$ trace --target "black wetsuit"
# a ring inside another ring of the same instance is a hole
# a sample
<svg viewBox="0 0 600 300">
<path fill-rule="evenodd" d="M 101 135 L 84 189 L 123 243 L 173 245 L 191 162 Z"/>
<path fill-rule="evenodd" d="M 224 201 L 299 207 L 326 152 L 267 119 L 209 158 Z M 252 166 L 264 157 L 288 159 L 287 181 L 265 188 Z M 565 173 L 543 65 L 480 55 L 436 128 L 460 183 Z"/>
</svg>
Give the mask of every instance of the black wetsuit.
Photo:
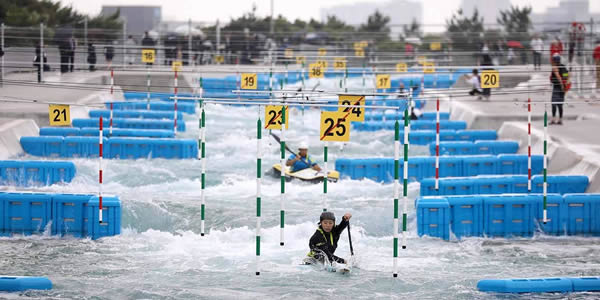
<svg viewBox="0 0 600 300">
<path fill-rule="evenodd" d="M 323 254 L 327 256 L 327 257 L 330 262 L 345 263 L 344 259 L 338 257 L 333 254 L 337 247 L 337 243 L 343 230 L 347 227 L 348 221 L 342 218 L 342 221 L 338 225 L 334 227 L 330 233 L 324 231 L 320 225 L 309 241 L 309 246 L 311 250 L 307 256 L 312 257 L 322 262 L 325 260 Z"/>
<path fill-rule="evenodd" d="M 561 88 L 561 84 L 562 78 L 557 78 L 552 70 L 551 77 L 551 82 L 553 86 L 552 94 L 551 98 L 552 106 L 552 116 L 554 117 L 556 116 L 556 112 L 558 109 L 559 118 L 562 118 L 563 114 L 563 106 L 565 95 L 565 91 Z M 558 67 L 558 71 L 561 76 L 568 77 L 568 71 L 566 67 L 561 63 Z"/>
</svg>

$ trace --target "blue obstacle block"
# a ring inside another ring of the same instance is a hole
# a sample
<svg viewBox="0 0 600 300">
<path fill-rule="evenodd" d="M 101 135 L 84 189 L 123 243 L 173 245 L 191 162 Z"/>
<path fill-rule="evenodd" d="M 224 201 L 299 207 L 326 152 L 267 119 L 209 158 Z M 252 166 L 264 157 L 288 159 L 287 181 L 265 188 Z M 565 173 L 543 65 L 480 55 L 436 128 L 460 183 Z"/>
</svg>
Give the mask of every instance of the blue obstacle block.
<svg viewBox="0 0 600 300">
<path fill-rule="evenodd" d="M 470 155 L 475 154 L 475 145 L 471 142 L 463 142 L 459 141 L 455 142 L 448 141 L 444 141 L 439 143 L 439 155 Z M 430 155 L 435 155 L 436 151 L 436 146 L 434 142 L 429 145 Z"/>
<path fill-rule="evenodd" d="M 439 157 L 439 177 L 459 177 L 463 176 L 464 172 L 463 167 L 463 158 L 461 157 L 441 156 L 443 157 Z M 433 158 L 434 166 L 435 168 L 435 158 Z M 432 175 L 435 176 L 435 173 Z"/>
<path fill-rule="evenodd" d="M 3 212 L 2 216 L 0 216 L 3 220 L 3 228 L 0 229 L 3 235 L 21 234 L 22 235 L 38 234 L 43 233 L 47 225 L 52 218 L 51 211 L 51 197 L 46 194 L 22 193 L 6 193 L 2 192 L 0 195 L 0 203 L 2 204 Z"/>
<path fill-rule="evenodd" d="M 528 187 L 528 180 L 527 176 L 523 175 L 513 175 L 507 177 L 509 186 L 509 193 L 527 193 L 529 192 Z"/>
<path fill-rule="evenodd" d="M 63 148 L 62 157 L 83 157 L 88 158 L 95 157 L 99 157 L 99 137 L 86 137 L 65 137 L 63 141 Z M 103 144 L 105 145 L 109 139 L 103 137 Z"/>
<path fill-rule="evenodd" d="M 415 120 L 410 122 L 410 125 L 413 130 L 436 130 L 436 121 L 428 120 Z M 439 123 L 441 131 L 443 129 L 448 130 L 462 130 L 466 129 L 466 121 L 458 121 L 442 120 Z"/>
<path fill-rule="evenodd" d="M 108 149 L 107 153 L 109 158 L 126 159 L 130 159 L 149 158 L 151 155 L 153 149 L 152 144 L 153 140 L 134 138 L 123 138 L 115 137 L 110 139 L 107 145 Z"/>
<path fill-rule="evenodd" d="M 147 101 L 126 101 L 124 102 L 113 102 L 113 109 L 126 110 L 145 110 L 147 107 Z M 174 111 L 174 102 L 170 101 L 150 101 L 150 111 Z M 197 104 L 187 102 L 189 103 L 178 103 L 177 107 L 177 111 L 190 114 L 194 114 Z M 110 102 L 105 103 L 106 108 L 110 108 Z"/>
<path fill-rule="evenodd" d="M 463 172 L 462 176 L 492 175 L 498 174 L 498 160 L 497 156 L 487 155 L 479 155 L 475 156 L 464 156 L 462 159 L 463 164 L 462 168 Z"/>
<path fill-rule="evenodd" d="M 582 277 L 578 278 L 570 278 L 572 284 L 573 290 L 573 292 L 596 292 L 600 291 L 600 277 Z"/>
<path fill-rule="evenodd" d="M 20 143 L 22 147 L 25 152 L 31 155 L 37 156 L 56 157 L 60 157 L 62 152 L 63 137 L 59 136 L 40 136 L 28 137 L 24 136 L 20 138 Z"/>
<path fill-rule="evenodd" d="M 411 157 L 408 161 L 408 179 L 411 181 L 418 181 L 423 178 L 425 177 L 425 170 L 427 166 L 427 162 L 428 158 L 422 157 Z"/>
<path fill-rule="evenodd" d="M 568 278 L 538 278 L 536 279 L 492 279 L 480 280 L 477 285 L 477 288 L 481 291 L 486 292 L 509 293 L 549 293 L 551 292 L 566 293 L 574 291 L 572 281 Z"/>
<path fill-rule="evenodd" d="M 352 177 L 352 167 L 353 167 L 352 163 L 352 159 L 346 158 L 337 158 L 335 162 L 335 170 L 339 172 L 341 178 L 342 177 Z"/>
<path fill-rule="evenodd" d="M 498 169 L 500 174 L 528 174 L 528 156 L 521 154 L 498 154 L 499 164 Z M 538 174 L 542 171 L 543 167 L 543 155 L 532 155 L 531 159 L 532 169 L 532 175 Z"/>
<path fill-rule="evenodd" d="M 563 197 L 565 205 L 567 234 L 572 235 L 582 234 L 583 235 L 600 234 L 599 228 L 600 220 L 600 194 L 565 194 Z"/>
<path fill-rule="evenodd" d="M 544 196 L 541 194 L 529 194 L 530 199 L 532 199 L 536 213 L 536 218 L 535 222 L 538 227 L 543 233 L 553 235 L 560 235 L 567 234 L 566 224 L 567 212 L 565 203 L 562 196 L 558 194 L 547 194 L 546 199 L 546 206 L 547 216 L 546 223 L 543 222 L 543 206 Z"/>
<path fill-rule="evenodd" d="M 472 154 L 491 154 L 495 155 L 502 154 L 512 154 L 517 153 L 519 147 L 518 142 L 514 141 L 487 141 L 474 141 L 475 147 L 475 152 Z"/>
<path fill-rule="evenodd" d="M 175 116 L 174 112 L 164 111 L 133 110 L 113 110 L 113 118 L 131 118 L 154 119 L 168 119 L 173 120 Z M 110 110 L 91 110 L 88 115 L 92 118 L 98 118 L 101 116 L 104 118 L 110 118 Z M 177 114 L 177 119 L 182 121 L 183 117 L 182 112 L 178 111 Z"/>
<path fill-rule="evenodd" d="M 436 120 L 436 112 L 424 112 L 419 118 L 419 119 L 424 120 Z M 449 113 L 447 112 L 440 112 L 440 120 L 449 120 Z"/>
<path fill-rule="evenodd" d="M 450 207 L 450 226 L 451 230 L 457 238 L 468 236 L 482 236 L 483 234 L 484 215 L 483 204 L 483 198 L 476 195 L 470 195 L 466 196 L 446 196 Z"/>
<path fill-rule="evenodd" d="M 94 195 L 88 194 L 56 194 L 51 196 L 52 200 L 53 221 L 52 224 L 52 234 L 59 235 L 69 235 L 77 237 L 86 237 L 87 222 L 87 218 L 86 214 L 87 210 L 87 204 Z"/>
<path fill-rule="evenodd" d="M 80 134 L 80 128 L 76 127 L 43 127 L 41 128 L 40 129 L 40 136 L 79 136 Z"/>
<path fill-rule="evenodd" d="M 48 290 L 52 289 L 52 282 L 48 278 L 44 277 L 17 276 L 2 275 L 0 277 L 0 291 L 7 292 L 17 292 L 29 290 Z"/>
<path fill-rule="evenodd" d="M 10 185 L 14 186 L 18 185 L 22 185 L 23 177 L 24 177 L 23 172 L 23 166 L 21 162 L 17 161 L 8 160 L 6 161 L 0 161 L 0 185 Z"/>
<path fill-rule="evenodd" d="M 383 182 L 389 180 L 386 175 L 387 168 L 387 164 L 386 159 L 382 158 L 377 158 L 373 159 L 369 159 L 367 165 L 365 169 L 366 175 L 365 177 L 376 182 Z"/>
<path fill-rule="evenodd" d="M 428 197 L 426 198 L 421 198 L 416 201 L 418 235 L 420 236 L 427 235 L 433 237 L 438 237 L 449 241 L 449 236 L 450 214 L 448 201 L 443 197 Z"/>
<path fill-rule="evenodd" d="M 103 197 L 102 212 L 102 223 L 100 223 L 99 216 L 99 201 L 98 197 L 94 196 L 89 201 L 87 205 L 86 215 L 87 219 L 87 229 L 86 236 L 96 239 L 108 236 L 112 236 L 120 234 L 121 218 L 121 204 L 119 198 L 115 197 Z"/>
<path fill-rule="evenodd" d="M 196 140 L 186 140 L 180 139 L 176 140 L 162 139 L 153 139 L 151 143 L 152 150 L 151 154 L 152 158 L 163 158 L 172 159 L 176 158 L 180 159 L 191 158 L 196 158 L 198 151 L 197 147 L 198 145 Z"/>
<path fill-rule="evenodd" d="M 528 237 L 532 236 L 535 228 L 534 222 L 536 217 L 535 202 L 527 195 L 491 195 L 483 198 L 484 206 L 484 233 L 490 237 L 510 237 L 515 236 Z"/>
<path fill-rule="evenodd" d="M 456 134 L 458 136 L 457 140 L 462 141 L 469 141 L 473 142 L 479 140 L 496 140 L 497 138 L 497 132 L 494 130 L 457 130 Z"/>
<path fill-rule="evenodd" d="M 174 121 L 166 120 L 144 119 L 117 118 L 113 118 L 113 128 L 145 129 L 155 129 L 170 130 L 174 128 Z M 95 128 L 99 127 L 99 119 L 73 119 L 72 123 L 74 127 L 90 127 Z M 185 122 L 177 122 L 177 131 L 185 131 Z M 103 119 L 103 126 L 108 128 L 111 121 L 107 119 Z"/>
<path fill-rule="evenodd" d="M 589 180 L 587 176 L 571 175 L 548 175 L 547 178 L 547 193 L 557 193 L 561 194 L 572 193 L 584 193 L 589 183 Z M 532 188 L 533 192 L 538 193 L 543 193 L 543 175 L 536 175 L 532 177 L 532 182 L 533 186 Z"/>
<path fill-rule="evenodd" d="M 429 196 L 442 195 L 440 185 L 438 185 L 438 190 L 435 189 L 435 178 L 426 178 L 420 181 L 420 195 L 421 197 L 425 196 Z"/>
<path fill-rule="evenodd" d="M 70 182 L 73 178 L 75 174 L 75 167 L 72 162 L 50 161 L 34 161 L 0 161 L 0 185 L 23 186 L 25 187 L 32 186 L 51 185 L 60 182 Z"/>
<path fill-rule="evenodd" d="M 170 130 L 150 129 L 137 129 L 117 128 L 113 128 L 111 133 L 109 128 L 103 128 L 103 137 L 143 137 L 166 138 L 171 138 L 175 136 L 174 131 L 169 129 Z M 80 135 L 85 136 L 99 136 L 99 128 L 91 128 L 83 127 L 80 131 Z"/>
<path fill-rule="evenodd" d="M 441 178 L 439 182 L 439 191 L 440 189 L 439 195 L 471 195 L 476 193 L 475 186 L 475 180 L 468 178 Z"/>
</svg>

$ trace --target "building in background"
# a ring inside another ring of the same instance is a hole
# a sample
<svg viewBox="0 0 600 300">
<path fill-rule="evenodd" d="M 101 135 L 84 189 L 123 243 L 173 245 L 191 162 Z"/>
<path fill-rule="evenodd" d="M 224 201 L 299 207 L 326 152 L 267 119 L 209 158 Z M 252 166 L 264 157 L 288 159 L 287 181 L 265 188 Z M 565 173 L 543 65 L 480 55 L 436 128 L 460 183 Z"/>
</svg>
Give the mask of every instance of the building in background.
<svg viewBox="0 0 600 300">
<path fill-rule="evenodd" d="M 460 7 L 462 10 L 464 15 L 468 17 L 472 16 L 475 10 L 477 10 L 480 17 L 483 17 L 483 22 L 485 27 L 489 29 L 498 28 L 497 18 L 500 16 L 500 11 L 505 10 L 509 10 L 511 6 L 510 0 L 462 0 Z"/>
<path fill-rule="evenodd" d="M 403 24 L 409 25 L 414 19 L 421 25 L 423 22 L 423 5 L 419 1 L 399 0 L 392 0 L 387 2 L 361 2 L 353 4 L 333 6 L 321 9 L 321 20 L 326 22 L 327 16 L 334 15 L 341 20 L 350 25 L 357 26 L 367 22 L 368 16 L 378 10 L 383 14 L 390 17 L 390 27 L 391 31 L 390 36 L 393 40 L 398 40 L 399 35 L 403 33 Z"/>
<path fill-rule="evenodd" d="M 136 36 L 141 36 L 146 31 L 152 30 L 158 27 L 162 20 L 162 8 L 159 6 L 121 6 L 103 5 L 100 14 L 105 16 L 114 14 L 118 9 L 120 12 L 120 16 L 126 21 L 127 33 Z"/>
<path fill-rule="evenodd" d="M 558 7 L 550 7 L 543 13 L 532 13 L 532 23 L 533 21 L 535 31 L 556 31 L 565 30 L 573 22 L 581 22 L 585 24 L 588 32 L 597 32 L 600 28 L 598 24 L 600 21 L 600 13 L 591 13 L 589 9 L 589 0 L 560 0 Z"/>
</svg>

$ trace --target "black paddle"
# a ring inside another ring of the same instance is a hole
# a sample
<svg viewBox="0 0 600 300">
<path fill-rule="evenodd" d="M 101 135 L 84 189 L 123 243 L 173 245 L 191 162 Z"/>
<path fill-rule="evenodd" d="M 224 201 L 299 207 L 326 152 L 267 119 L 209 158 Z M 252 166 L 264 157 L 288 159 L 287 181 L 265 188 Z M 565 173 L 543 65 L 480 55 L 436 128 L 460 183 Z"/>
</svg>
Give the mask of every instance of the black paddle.
<svg viewBox="0 0 600 300">
<path fill-rule="evenodd" d="M 350 228 L 350 223 L 348 223 L 348 229 L 347 227 L 348 233 L 349 243 L 351 254 L 351 256 L 354 256 L 353 248 L 352 244 Z"/>
<path fill-rule="evenodd" d="M 271 131 L 270 134 L 279 144 L 281 142 L 279 137 L 273 133 Z M 285 145 L 285 149 L 296 156 L 298 155 L 287 146 L 287 142 Z"/>
</svg>

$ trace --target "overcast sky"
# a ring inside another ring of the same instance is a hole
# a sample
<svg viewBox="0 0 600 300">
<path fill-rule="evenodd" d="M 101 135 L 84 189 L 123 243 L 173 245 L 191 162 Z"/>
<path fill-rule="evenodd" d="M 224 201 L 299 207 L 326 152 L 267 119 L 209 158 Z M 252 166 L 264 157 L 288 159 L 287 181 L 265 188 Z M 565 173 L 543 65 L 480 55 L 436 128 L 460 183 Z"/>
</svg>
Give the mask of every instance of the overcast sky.
<svg viewBox="0 0 600 300">
<path fill-rule="evenodd" d="M 207 21 L 214 22 L 218 17 L 223 22 L 227 22 L 230 18 L 240 16 L 251 9 L 253 3 L 257 4 L 257 14 L 264 16 L 270 14 L 270 0 L 144 0 L 61 0 L 62 4 L 71 5 L 78 11 L 94 15 L 99 13 L 102 5 L 147 5 L 162 6 L 163 20 L 184 20 Z M 390 0 L 303 0 L 299 1 L 291 0 L 275 0 L 275 15 L 281 14 L 290 19 L 300 18 L 306 20 L 311 18 L 320 19 L 320 9 L 324 7 L 361 2 L 386 2 Z M 415 0 L 424 3 L 424 24 L 443 24 L 459 7 L 461 0 Z M 547 7 L 558 6 L 559 0 L 511 0 L 511 4 L 531 5 L 534 12 L 539 13 L 544 12 Z M 590 0 L 590 11 L 595 12 L 600 12 L 600 0 Z M 356 24 L 362 23 L 366 20 L 357 20 Z M 482 3 L 495 0 L 481 0 Z"/>
</svg>

